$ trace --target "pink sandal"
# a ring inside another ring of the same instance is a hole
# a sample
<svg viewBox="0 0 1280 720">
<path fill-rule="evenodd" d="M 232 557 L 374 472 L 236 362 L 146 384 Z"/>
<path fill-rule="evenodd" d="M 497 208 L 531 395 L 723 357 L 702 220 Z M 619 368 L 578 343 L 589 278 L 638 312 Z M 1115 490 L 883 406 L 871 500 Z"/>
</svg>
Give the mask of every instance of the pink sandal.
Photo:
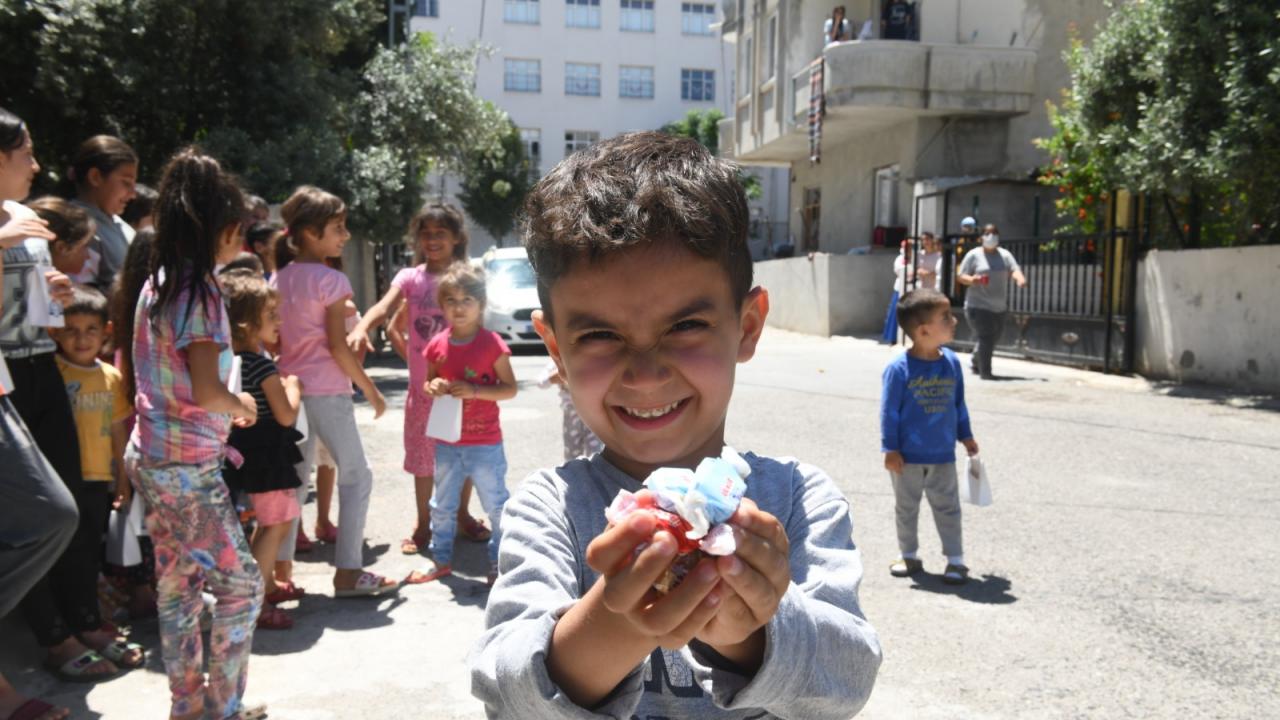
<svg viewBox="0 0 1280 720">
<path fill-rule="evenodd" d="M 316 541 L 323 542 L 330 544 L 336 544 L 338 537 L 338 527 L 332 525 L 327 528 L 323 528 L 317 525 L 314 530 L 314 536 Z"/>
</svg>

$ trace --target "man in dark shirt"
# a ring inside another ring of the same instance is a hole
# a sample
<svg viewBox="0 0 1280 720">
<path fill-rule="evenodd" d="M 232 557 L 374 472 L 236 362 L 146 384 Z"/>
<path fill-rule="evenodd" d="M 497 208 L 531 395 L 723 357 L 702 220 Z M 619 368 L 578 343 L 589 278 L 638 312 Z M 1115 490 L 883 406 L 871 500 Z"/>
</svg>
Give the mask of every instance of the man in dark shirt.
<svg viewBox="0 0 1280 720">
<path fill-rule="evenodd" d="M 910 29 L 914 19 L 912 5 L 905 0 L 890 0 L 884 7 L 882 14 L 881 35 L 882 39 L 891 39 L 906 40 L 910 38 Z"/>
</svg>

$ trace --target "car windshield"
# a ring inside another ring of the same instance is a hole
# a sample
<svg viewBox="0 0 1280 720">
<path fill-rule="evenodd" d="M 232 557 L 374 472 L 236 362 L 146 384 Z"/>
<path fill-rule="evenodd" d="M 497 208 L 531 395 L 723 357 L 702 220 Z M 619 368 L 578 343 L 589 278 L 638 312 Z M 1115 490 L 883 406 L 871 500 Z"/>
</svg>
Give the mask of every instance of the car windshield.
<svg viewBox="0 0 1280 720">
<path fill-rule="evenodd" d="M 497 259 L 490 262 L 487 267 L 488 282 L 500 286 L 514 288 L 529 288 L 536 287 L 536 277 L 532 267 L 526 258 L 512 258 L 508 259 Z"/>
</svg>

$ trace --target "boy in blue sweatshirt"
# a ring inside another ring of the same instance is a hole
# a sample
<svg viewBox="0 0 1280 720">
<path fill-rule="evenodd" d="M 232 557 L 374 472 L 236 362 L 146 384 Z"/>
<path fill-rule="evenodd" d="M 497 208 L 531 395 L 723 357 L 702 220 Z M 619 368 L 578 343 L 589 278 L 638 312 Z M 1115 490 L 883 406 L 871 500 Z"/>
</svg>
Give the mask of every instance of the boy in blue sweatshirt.
<svg viewBox="0 0 1280 720">
<path fill-rule="evenodd" d="M 954 586 L 965 583 L 969 574 L 963 558 L 961 512 L 955 466 L 955 445 L 958 439 L 971 456 L 977 454 L 964 397 L 964 384 L 960 361 L 952 351 L 942 346 L 954 339 L 955 319 L 948 298 L 936 291 L 920 289 L 908 293 L 898 303 L 898 322 L 913 342 L 909 350 L 894 357 L 884 371 L 881 410 L 881 442 L 886 466 L 892 477 L 896 501 L 896 525 L 901 557 L 889 566 L 892 576 L 905 577 L 924 570 L 918 555 L 917 527 L 921 495 L 927 496 L 947 559 L 943 581 Z"/>
</svg>

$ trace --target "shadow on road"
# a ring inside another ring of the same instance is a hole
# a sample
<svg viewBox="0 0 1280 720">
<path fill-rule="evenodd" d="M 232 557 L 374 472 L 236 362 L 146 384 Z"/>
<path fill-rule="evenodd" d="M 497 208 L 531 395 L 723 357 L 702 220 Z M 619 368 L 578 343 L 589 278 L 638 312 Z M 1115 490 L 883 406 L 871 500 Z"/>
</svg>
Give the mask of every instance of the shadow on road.
<svg viewBox="0 0 1280 720">
<path fill-rule="evenodd" d="M 332 566 L 336 550 L 336 544 L 313 541 L 313 549 L 305 553 L 298 553 L 295 557 L 295 562 L 302 564 L 319 563 Z M 390 548 L 390 543 L 384 543 L 370 546 L 366 542 L 362 547 L 362 558 L 363 566 L 368 567 L 374 565 L 380 557 L 386 554 Z"/>
<path fill-rule="evenodd" d="M 402 589 L 399 593 L 377 597 L 347 598 L 335 598 L 329 595 L 308 594 L 292 608 L 285 606 L 296 623 L 292 629 L 285 631 L 256 630 L 253 641 L 253 655 L 280 655 L 304 652 L 314 646 L 326 632 L 344 632 L 368 630 L 387 626 L 393 623 L 390 613 L 409 600 Z"/>
<path fill-rule="evenodd" d="M 1215 404 L 1234 408 L 1280 412 L 1280 396 L 1261 394 L 1250 394 L 1223 388 L 1197 384 L 1182 384 L 1165 382 L 1153 384 L 1156 392 L 1170 397 L 1204 400 Z"/>
<path fill-rule="evenodd" d="M 1048 382 L 1048 378 L 1036 377 L 1028 377 L 1008 375 L 993 375 L 983 380 L 990 382 L 1038 382 L 1043 383 Z"/>
<path fill-rule="evenodd" d="M 1012 585 L 1008 579 L 994 575 L 974 576 L 964 585 L 949 585 L 944 582 L 942 575 L 922 572 L 913 576 L 914 583 L 910 589 L 932 593 L 951 595 L 974 603 L 1001 605 L 1017 602 L 1018 598 L 1009 592 Z"/>
</svg>

